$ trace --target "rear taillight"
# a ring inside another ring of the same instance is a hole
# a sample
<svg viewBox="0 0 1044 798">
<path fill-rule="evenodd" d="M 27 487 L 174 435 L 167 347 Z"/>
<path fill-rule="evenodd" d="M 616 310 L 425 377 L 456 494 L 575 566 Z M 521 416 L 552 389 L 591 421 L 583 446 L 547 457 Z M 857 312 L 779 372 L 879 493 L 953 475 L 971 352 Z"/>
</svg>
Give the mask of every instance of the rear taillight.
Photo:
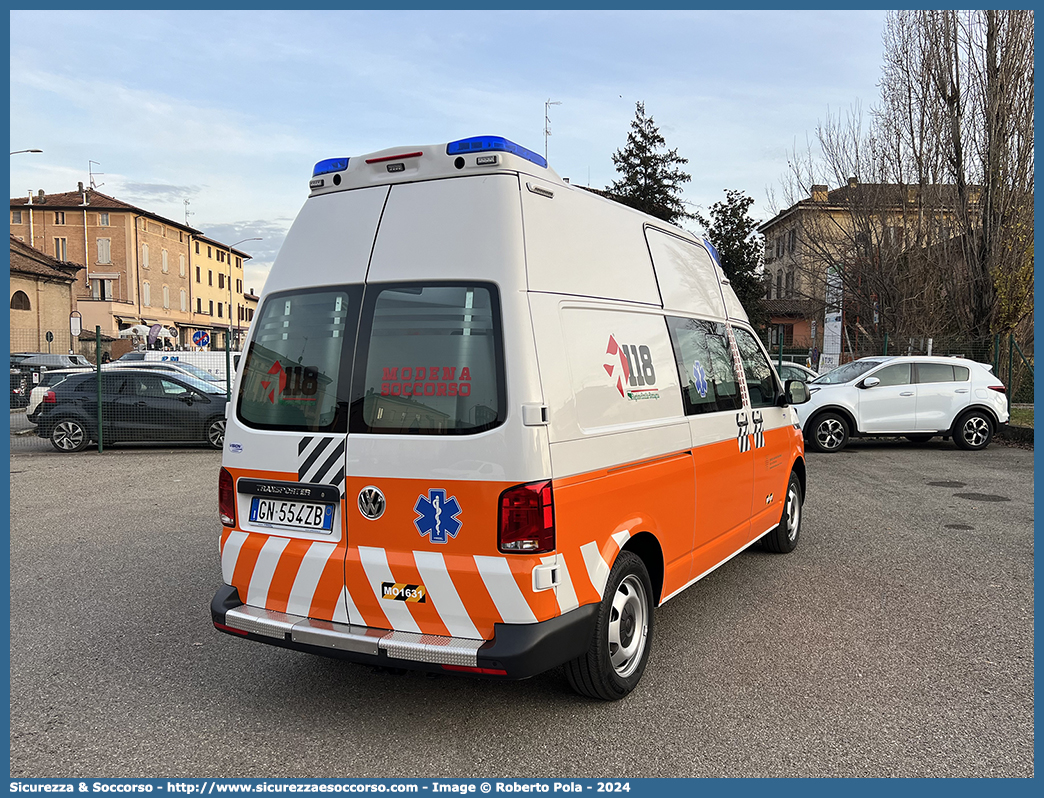
<svg viewBox="0 0 1044 798">
<path fill-rule="evenodd" d="M 498 548 L 503 553 L 542 553 L 554 550 L 556 545 L 552 488 L 550 480 L 515 486 L 506 490 L 501 494 L 499 503 Z"/>
<path fill-rule="evenodd" d="M 992 390 L 996 391 L 1000 393 L 1006 393 L 1006 387 L 1003 385 L 989 385 L 988 388 Z"/>
<path fill-rule="evenodd" d="M 47 391 L 42 399 L 42 403 L 53 404 L 57 403 L 56 395 L 54 391 Z"/>
<path fill-rule="evenodd" d="M 234 527 L 236 522 L 235 491 L 233 477 L 227 469 L 222 468 L 219 477 L 219 511 L 222 524 L 230 527 Z"/>
</svg>

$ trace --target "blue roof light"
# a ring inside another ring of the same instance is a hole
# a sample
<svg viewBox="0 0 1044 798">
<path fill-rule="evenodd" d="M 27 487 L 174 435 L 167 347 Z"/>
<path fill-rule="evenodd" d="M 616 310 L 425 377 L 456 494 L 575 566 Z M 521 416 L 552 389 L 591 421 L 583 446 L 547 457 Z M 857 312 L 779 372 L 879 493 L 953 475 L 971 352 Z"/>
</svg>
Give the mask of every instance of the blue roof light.
<svg viewBox="0 0 1044 798">
<path fill-rule="evenodd" d="M 344 171 L 348 166 L 349 158 L 333 158 L 323 160 L 315 164 L 313 172 L 313 177 L 334 172 Z"/>
<path fill-rule="evenodd" d="M 703 241 L 704 245 L 708 250 L 714 261 L 721 268 L 720 256 L 716 249 L 713 245 L 708 239 L 704 238 Z"/>
<path fill-rule="evenodd" d="M 447 148 L 447 155 L 457 155 L 471 152 L 484 151 L 505 151 L 521 157 L 542 167 L 547 169 L 547 162 L 545 158 L 502 137 L 496 136 L 479 136 L 448 143 Z"/>
</svg>

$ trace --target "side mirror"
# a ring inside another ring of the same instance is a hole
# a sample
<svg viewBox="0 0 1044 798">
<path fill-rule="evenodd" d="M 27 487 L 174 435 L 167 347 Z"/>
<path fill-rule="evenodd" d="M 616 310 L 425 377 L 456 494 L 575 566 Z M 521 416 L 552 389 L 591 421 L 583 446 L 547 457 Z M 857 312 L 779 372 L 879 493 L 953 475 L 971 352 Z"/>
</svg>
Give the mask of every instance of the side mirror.
<svg viewBox="0 0 1044 798">
<path fill-rule="evenodd" d="M 866 389 L 872 388 L 880 384 L 880 379 L 876 377 L 872 376 L 864 379 L 860 386 Z"/>
<path fill-rule="evenodd" d="M 808 402 L 810 398 L 810 393 L 806 383 L 800 380 L 787 380 L 785 386 L 786 399 L 788 404 L 802 404 Z"/>
</svg>

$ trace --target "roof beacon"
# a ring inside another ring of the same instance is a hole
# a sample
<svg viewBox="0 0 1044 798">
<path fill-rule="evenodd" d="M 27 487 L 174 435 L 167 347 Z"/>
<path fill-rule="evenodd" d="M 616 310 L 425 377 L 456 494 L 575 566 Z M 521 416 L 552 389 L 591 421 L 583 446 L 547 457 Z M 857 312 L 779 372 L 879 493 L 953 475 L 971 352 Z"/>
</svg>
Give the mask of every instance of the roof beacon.
<svg viewBox="0 0 1044 798">
<path fill-rule="evenodd" d="M 343 171 L 348 168 L 349 158 L 332 158 L 323 160 L 315 164 L 313 172 L 313 177 L 330 173 Z"/>
<path fill-rule="evenodd" d="M 456 155 L 480 151 L 500 151 L 509 152 L 547 169 L 547 162 L 545 158 L 502 137 L 494 136 L 479 136 L 448 143 L 446 151 L 448 155 Z"/>
</svg>

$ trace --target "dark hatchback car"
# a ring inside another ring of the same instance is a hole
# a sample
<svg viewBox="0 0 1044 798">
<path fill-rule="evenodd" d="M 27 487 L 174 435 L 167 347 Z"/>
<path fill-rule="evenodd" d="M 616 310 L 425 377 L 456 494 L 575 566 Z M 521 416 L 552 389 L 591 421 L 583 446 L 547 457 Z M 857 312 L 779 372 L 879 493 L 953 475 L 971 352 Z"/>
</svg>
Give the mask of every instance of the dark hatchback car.
<svg viewBox="0 0 1044 798">
<path fill-rule="evenodd" d="M 120 442 L 198 442 L 220 450 L 224 438 L 226 397 L 224 388 L 190 376 L 129 369 L 102 372 L 102 427 L 105 445 Z M 70 376 L 44 395 L 37 418 L 37 436 L 49 439 L 55 448 L 64 452 L 77 452 L 98 439 L 97 373 L 87 372 Z"/>
</svg>

